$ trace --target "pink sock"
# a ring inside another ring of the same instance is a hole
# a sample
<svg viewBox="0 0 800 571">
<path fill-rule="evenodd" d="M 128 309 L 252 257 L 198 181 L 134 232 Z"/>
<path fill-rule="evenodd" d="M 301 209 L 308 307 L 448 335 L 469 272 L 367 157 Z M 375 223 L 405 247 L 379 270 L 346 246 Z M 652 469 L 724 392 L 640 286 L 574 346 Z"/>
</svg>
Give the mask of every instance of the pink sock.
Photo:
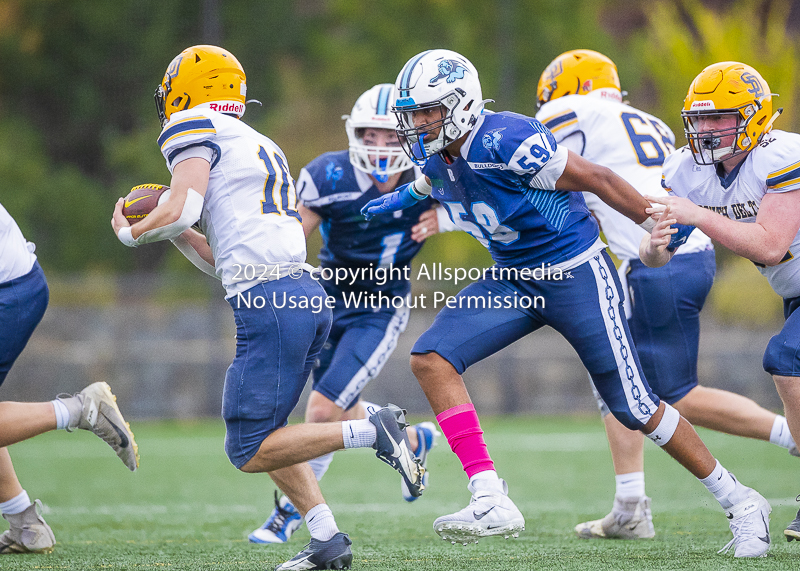
<svg viewBox="0 0 800 571">
<path fill-rule="evenodd" d="M 470 478 L 476 473 L 488 470 L 494 470 L 494 466 L 483 438 L 483 432 L 480 426 L 479 420 L 473 404 L 469 403 L 450 408 L 437 415 L 437 420 L 452 450 L 459 458 L 465 471 Z"/>
</svg>

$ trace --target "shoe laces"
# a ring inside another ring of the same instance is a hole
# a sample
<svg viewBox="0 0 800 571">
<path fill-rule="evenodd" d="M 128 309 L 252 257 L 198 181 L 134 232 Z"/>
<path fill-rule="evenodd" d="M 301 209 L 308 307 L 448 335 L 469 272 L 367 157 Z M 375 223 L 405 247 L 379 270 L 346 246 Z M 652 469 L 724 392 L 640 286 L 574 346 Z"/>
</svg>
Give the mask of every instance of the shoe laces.
<svg viewBox="0 0 800 571">
<path fill-rule="evenodd" d="M 266 524 L 265 529 L 274 533 L 282 532 L 288 519 L 293 516 L 295 512 L 284 508 L 280 505 L 277 491 L 276 490 L 274 495 L 275 501 L 275 511 Z"/>
<path fill-rule="evenodd" d="M 760 508 L 756 510 L 740 517 L 729 521 L 729 525 L 733 534 L 733 538 L 721 549 L 716 553 L 721 554 L 726 554 L 733 546 L 735 550 L 742 544 L 754 538 L 757 534 L 756 523 L 758 521 L 755 516 L 761 513 Z"/>
</svg>

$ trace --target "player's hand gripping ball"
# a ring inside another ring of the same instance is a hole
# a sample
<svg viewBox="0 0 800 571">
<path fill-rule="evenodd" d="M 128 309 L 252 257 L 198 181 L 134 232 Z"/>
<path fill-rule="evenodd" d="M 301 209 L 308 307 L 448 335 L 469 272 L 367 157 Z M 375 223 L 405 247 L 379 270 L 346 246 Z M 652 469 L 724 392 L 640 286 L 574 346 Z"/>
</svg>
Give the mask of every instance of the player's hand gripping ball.
<svg viewBox="0 0 800 571">
<path fill-rule="evenodd" d="M 157 184 L 144 184 L 133 187 L 128 195 L 125 197 L 122 210 L 123 214 L 131 225 L 142 220 L 159 204 L 164 202 L 169 197 L 169 187 Z"/>
</svg>

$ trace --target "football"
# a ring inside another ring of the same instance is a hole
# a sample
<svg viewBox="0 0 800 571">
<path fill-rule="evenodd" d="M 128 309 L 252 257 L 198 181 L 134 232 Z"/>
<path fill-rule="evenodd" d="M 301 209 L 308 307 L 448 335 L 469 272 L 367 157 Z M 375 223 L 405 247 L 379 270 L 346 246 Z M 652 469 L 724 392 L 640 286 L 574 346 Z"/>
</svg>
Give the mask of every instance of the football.
<svg viewBox="0 0 800 571">
<path fill-rule="evenodd" d="M 144 219 L 157 205 L 168 197 L 169 187 L 157 184 L 142 184 L 132 188 L 129 194 L 125 197 L 122 212 L 131 225 Z"/>
</svg>

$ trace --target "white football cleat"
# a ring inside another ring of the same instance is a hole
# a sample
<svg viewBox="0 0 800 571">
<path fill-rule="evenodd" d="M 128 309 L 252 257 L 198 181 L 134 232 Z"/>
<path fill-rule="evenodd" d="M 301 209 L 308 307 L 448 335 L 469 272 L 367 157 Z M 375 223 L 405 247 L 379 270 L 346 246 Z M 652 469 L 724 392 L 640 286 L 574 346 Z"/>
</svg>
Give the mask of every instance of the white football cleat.
<svg viewBox="0 0 800 571">
<path fill-rule="evenodd" d="M 472 495 L 469 506 L 455 513 L 439 517 L 433 523 L 434 531 L 444 540 L 449 540 L 452 544 L 459 543 L 466 545 L 470 543 L 477 543 L 479 538 L 496 535 L 503 535 L 506 539 L 510 537 L 518 537 L 520 531 L 524 530 L 525 522 L 523 516 L 508 496 L 508 487 L 504 480 L 479 479 L 469 483 L 468 488 Z"/>
<path fill-rule="evenodd" d="M 615 496 L 613 511 L 602 519 L 581 523 L 574 528 L 578 537 L 584 539 L 600 538 L 635 539 L 652 539 L 655 535 L 650 506 L 651 499 L 647 496 L 628 498 L 622 498 Z"/>
<path fill-rule="evenodd" d="M 107 443 L 128 468 L 135 472 L 139 464 L 138 448 L 129 425 L 124 419 L 116 403 L 116 397 L 112 392 L 108 384 L 104 382 L 96 382 L 86 387 L 79 393 L 73 396 L 59 396 L 58 399 L 66 406 L 70 416 L 67 431 L 72 432 L 77 428 L 91 431 Z"/>
<path fill-rule="evenodd" d="M 735 558 L 748 558 L 765 557 L 771 546 L 769 528 L 769 515 L 771 511 L 771 507 L 767 500 L 754 490 L 750 490 L 747 499 L 725 510 L 733 536 L 732 540 L 717 553 L 726 554 L 733 546 Z"/>
<path fill-rule="evenodd" d="M 10 523 L 10 529 L 0 535 L 0 554 L 35 553 L 51 553 L 56 542 L 52 530 L 41 516 L 41 502 L 37 499 L 34 503 L 19 514 L 3 514 L 3 517 Z"/>
</svg>

